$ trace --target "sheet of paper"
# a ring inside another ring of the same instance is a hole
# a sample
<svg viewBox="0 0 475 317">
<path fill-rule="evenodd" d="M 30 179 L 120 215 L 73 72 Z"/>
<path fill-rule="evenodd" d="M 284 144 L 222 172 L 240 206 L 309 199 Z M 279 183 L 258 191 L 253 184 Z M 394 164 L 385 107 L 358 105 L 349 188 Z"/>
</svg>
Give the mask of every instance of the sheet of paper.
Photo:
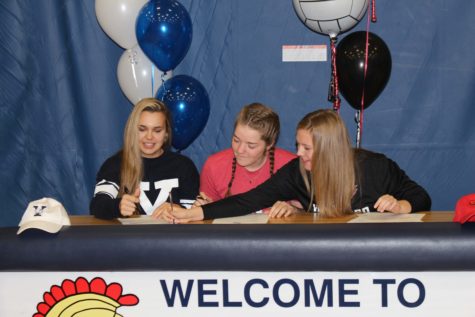
<svg viewBox="0 0 475 317">
<path fill-rule="evenodd" d="M 122 224 L 123 225 L 133 225 L 154 224 L 169 224 L 165 221 L 160 219 L 155 219 L 148 215 L 139 215 L 141 216 L 137 216 L 126 218 L 118 218 L 118 219 Z"/>
<path fill-rule="evenodd" d="M 387 213 L 371 212 L 369 213 L 359 214 L 354 218 L 347 223 L 381 223 L 386 222 L 390 223 L 403 222 L 422 222 L 422 217 L 423 219 L 424 214 L 397 214 L 386 212 Z"/>
<path fill-rule="evenodd" d="M 213 220 L 213 224 L 266 224 L 268 220 L 268 215 L 263 213 L 253 213 L 247 215 L 236 217 L 220 218 Z"/>
</svg>

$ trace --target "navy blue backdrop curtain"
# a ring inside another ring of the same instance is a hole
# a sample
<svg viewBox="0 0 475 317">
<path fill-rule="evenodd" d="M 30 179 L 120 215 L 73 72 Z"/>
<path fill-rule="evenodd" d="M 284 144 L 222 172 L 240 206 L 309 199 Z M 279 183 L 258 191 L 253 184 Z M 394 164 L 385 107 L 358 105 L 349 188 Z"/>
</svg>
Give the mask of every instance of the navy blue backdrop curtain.
<svg viewBox="0 0 475 317">
<path fill-rule="evenodd" d="M 88 201 L 93 193 L 95 173 L 104 159 L 120 149 L 124 123 L 132 106 L 120 90 L 116 77 L 116 67 L 123 50 L 104 34 L 96 19 L 93 0 L 5 0 L 0 2 L 0 199 L 0 226 L 16 225 L 29 201 L 43 197 L 52 197 L 62 202 L 70 214 L 88 214 Z M 390 81 L 381 95 L 365 112 L 362 146 L 385 154 L 394 159 L 413 178 L 427 188 L 433 199 L 433 210 L 452 210 L 458 196 L 475 191 L 475 110 L 474 105 L 475 55 L 475 25 L 472 20 L 475 13 L 475 2 L 459 0 L 376 0 L 378 23 L 370 24 L 370 31 L 379 35 L 391 50 L 393 65 Z M 330 66 L 329 62 L 282 63 L 282 45 L 329 44 L 328 38 L 310 31 L 298 19 L 289 0 L 182 0 L 193 21 L 193 40 L 190 50 L 174 73 L 191 75 L 205 85 L 210 97 L 211 111 L 207 126 L 195 142 L 183 152 L 194 160 L 199 169 L 209 154 L 229 146 L 234 117 L 242 106 L 254 101 L 260 101 L 274 108 L 281 116 L 282 129 L 279 146 L 294 151 L 295 124 L 308 111 L 332 106 L 327 100 Z M 345 120 L 353 137 L 356 132 L 353 109 L 342 99 L 341 115 Z M 353 31 L 366 29 L 366 16 L 363 21 L 340 38 Z"/>
</svg>

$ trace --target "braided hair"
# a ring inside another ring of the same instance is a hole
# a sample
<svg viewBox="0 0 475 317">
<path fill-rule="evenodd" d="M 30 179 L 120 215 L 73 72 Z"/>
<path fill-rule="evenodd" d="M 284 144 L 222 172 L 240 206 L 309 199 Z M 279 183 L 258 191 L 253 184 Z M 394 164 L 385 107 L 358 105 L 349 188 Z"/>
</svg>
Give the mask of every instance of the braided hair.
<svg viewBox="0 0 475 317">
<path fill-rule="evenodd" d="M 270 176 L 274 175 L 275 163 L 275 146 L 280 130 L 280 123 L 279 116 L 271 108 L 259 103 L 251 103 L 241 109 L 235 121 L 234 130 L 235 130 L 238 124 L 247 126 L 261 133 L 261 139 L 265 142 L 267 146 L 272 145 L 269 150 Z M 237 165 L 237 161 L 235 157 L 233 157 L 231 179 L 230 179 L 225 197 L 231 196 L 231 188 L 235 178 L 235 174 Z"/>
</svg>

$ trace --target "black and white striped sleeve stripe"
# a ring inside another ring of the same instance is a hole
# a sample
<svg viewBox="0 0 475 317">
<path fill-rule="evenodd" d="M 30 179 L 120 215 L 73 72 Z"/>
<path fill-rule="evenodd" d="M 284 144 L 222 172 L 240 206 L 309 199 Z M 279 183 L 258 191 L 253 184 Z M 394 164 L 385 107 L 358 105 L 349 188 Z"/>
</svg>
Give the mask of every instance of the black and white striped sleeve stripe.
<svg viewBox="0 0 475 317">
<path fill-rule="evenodd" d="M 103 179 L 97 183 L 95 187 L 94 196 L 101 194 L 107 195 L 114 199 L 117 198 L 119 191 L 119 187 L 116 183 Z"/>
</svg>

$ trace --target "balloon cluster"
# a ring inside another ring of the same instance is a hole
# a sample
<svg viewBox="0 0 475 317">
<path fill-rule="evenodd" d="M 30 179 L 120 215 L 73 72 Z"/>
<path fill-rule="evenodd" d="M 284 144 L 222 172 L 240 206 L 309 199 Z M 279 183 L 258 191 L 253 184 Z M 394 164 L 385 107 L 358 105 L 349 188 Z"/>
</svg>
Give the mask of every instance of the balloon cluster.
<svg viewBox="0 0 475 317">
<path fill-rule="evenodd" d="M 328 100 L 333 102 L 333 109 L 338 112 L 340 108 L 339 85 L 337 74 L 336 57 L 336 50 L 337 36 L 341 33 L 345 32 L 354 27 L 363 17 L 368 7 L 368 0 L 344 0 L 322 1 L 293 0 L 293 6 L 296 13 L 299 18 L 304 25 L 311 30 L 317 33 L 328 35 L 330 39 L 331 49 L 331 77 Z"/>
<path fill-rule="evenodd" d="M 358 125 L 357 130 L 356 145 L 360 146 L 363 110 L 370 106 L 384 89 L 389 79 L 391 71 L 391 55 L 388 47 L 380 37 L 373 33 L 369 32 L 369 22 L 367 31 L 354 32 L 345 37 L 337 46 L 337 35 L 354 27 L 363 17 L 365 13 L 369 8 L 369 0 L 348 0 L 318 1 L 293 0 L 293 5 L 299 19 L 310 29 L 315 32 L 328 35 L 331 41 L 332 69 L 329 99 L 334 102 L 334 111 L 339 111 L 340 103 L 339 90 L 351 106 L 357 110 L 356 121 Z M 372 11 L 371 20 L 376 23 L 375 0 L 372 0 Z"/>
<path fill-rule="evenodd" d="M 172 144 L 175 149 L 181 150 L 189 146 L 203 130 L 209 117 L 210 107 L 208 94 L 202 84 L 191 76 L 183 75 L 173 77 L 171 72 L 184 58 L 190 47 L 192 39 L 192 26 L 191 19 L 186 9 L 177 0 L 96 0 L 95 5 L 96 15 L 99 23 L 106 34 L 121 47 L 126 49 L 120 58 L 117 69 L 117 75 L 120 87 L 127 98 L 134 104 L 144 98 L 154 96 L 166 104 L 172 115 L 173 135 Z"/>
</svg>

